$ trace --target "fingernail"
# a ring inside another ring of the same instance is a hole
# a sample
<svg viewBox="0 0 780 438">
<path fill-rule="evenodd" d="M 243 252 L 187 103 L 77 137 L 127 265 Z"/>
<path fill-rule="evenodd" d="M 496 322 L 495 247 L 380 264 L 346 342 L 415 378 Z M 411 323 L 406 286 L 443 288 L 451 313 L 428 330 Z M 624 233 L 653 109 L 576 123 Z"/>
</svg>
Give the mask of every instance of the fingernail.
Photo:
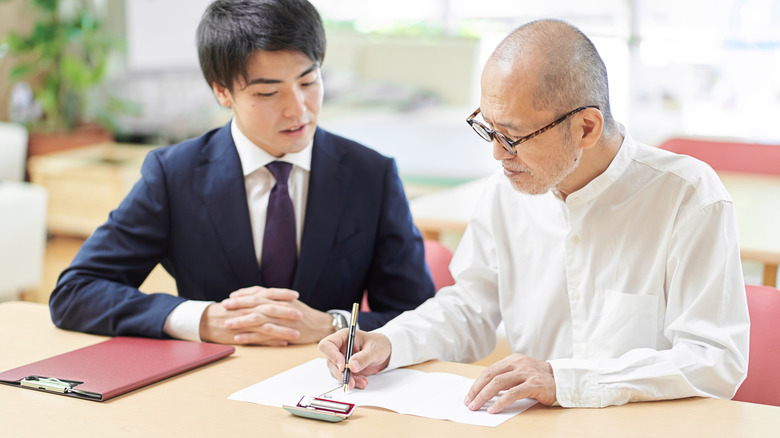
<svg viewBox="0 0 780 438">
<path fill-rule="evenodd" d="M 468 395 L 464 398 L 464 405 L 469 405 L 471 401 Z"/>
<path fill-rule="evenodd" d="M 469 403 L 468 408 L 471 410 L 476 410 L 476 403 L 472 401 L 473 402 Z"/>
</svg>

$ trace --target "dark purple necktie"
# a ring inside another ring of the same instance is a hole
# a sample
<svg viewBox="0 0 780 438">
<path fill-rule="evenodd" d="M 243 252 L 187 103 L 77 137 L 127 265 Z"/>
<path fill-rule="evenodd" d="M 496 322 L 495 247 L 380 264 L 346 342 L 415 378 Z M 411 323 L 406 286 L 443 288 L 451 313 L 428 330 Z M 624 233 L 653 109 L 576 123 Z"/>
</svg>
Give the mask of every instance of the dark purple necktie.
<svg viewBox="0 0 780 438">
<path fill-rule="evenodd" d="M 296 267 L 297 261 L 296 228 L 293 205 L 288 190 L 288 178 L 292 168 L 292 164 L 278 161 L 273 161 L 266 166 L 277 181 L 270 193 L 267 210 L 261 261 L 261 269 L 264 281 L 266 287 L 283 288 L 291 288 Z"/>
</svg>

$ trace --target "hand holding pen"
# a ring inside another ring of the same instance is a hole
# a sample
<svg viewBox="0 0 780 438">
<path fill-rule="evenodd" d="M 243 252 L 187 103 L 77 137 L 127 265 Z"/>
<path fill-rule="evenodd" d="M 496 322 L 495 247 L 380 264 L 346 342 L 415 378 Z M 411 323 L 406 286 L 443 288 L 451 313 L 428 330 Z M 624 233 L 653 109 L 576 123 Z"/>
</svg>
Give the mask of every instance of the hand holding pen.
<svg viewBox="0 0 780 438">
<path fill-rule="evenodd" d="M 351 326 L 349 331 L 341 330 L 323 339 L 319 344 L 319 349 L 327 357 L 327 365 L 332 376 L 347 385 L 352 379 L 355 388 L 364 389 L 368 383 L 368 376 L 378 373 L 387 367 L 392 350 L 392 346 L 388 338 L 383 334 L 353 330 Z"/>
</svg>

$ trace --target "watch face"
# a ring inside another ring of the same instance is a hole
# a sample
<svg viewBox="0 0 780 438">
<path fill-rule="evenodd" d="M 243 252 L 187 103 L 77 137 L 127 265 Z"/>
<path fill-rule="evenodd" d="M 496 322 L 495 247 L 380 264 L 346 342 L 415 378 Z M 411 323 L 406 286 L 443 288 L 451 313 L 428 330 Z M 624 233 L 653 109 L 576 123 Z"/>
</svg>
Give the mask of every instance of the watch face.
<svg viewBox="0 0 780 438">
<path fill-rule="evenodd" d="M 337 312 L 328 312 L 330 313 L 333 319 L 332 321 L 332 325 L 336 331 L 346 327 L 346 318 L 344 318 L 344 316 Z"/>
</svg>

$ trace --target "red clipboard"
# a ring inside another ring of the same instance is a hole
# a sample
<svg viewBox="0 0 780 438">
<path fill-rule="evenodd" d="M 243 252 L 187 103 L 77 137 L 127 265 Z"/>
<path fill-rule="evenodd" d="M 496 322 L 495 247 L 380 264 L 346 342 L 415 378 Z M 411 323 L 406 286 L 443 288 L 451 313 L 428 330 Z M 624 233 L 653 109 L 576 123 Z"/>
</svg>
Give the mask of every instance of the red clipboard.
<svg viewBox="0 0 780 438">
<path fill-rule="evenodd" d="M 165 340 L 130 337 L 116 337 L 103 342 L 35 362 L 0 373 L 0 383 L 91 400 L 104 401 L 144 386 L 223 358 L 235 352 L 234 346 L 176 340 Z"/>
</svg>

